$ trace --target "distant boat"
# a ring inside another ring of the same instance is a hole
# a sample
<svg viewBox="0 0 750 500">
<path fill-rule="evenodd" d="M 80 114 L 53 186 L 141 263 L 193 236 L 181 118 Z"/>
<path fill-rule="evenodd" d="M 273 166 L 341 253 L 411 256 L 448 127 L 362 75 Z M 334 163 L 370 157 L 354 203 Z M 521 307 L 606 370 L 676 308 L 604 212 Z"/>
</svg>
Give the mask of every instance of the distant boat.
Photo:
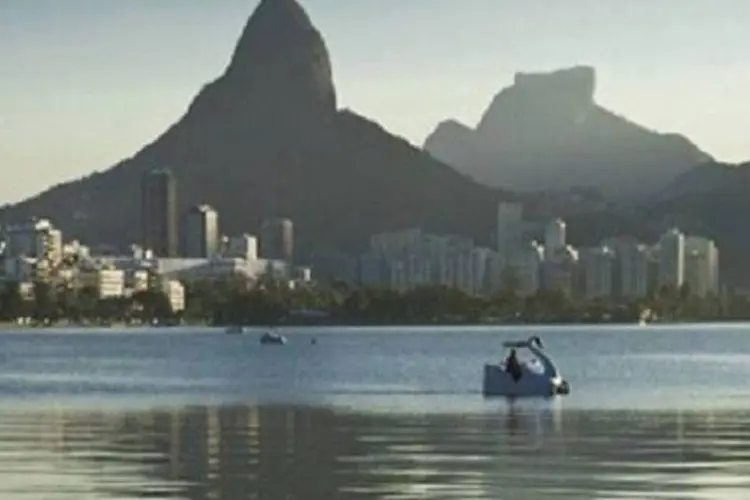
<svg viewBox="0 0 750 500">
<path fill-rule="evenodd" d="M 646 308 L 641 313 L 639 317 L 639 325 L 643 327 L 658 320 L 655 313 L 650 309 Z"/>
<path fill-rule="evenodd" d="M 259 342 L 264 345 L 284 345 L 287 343 L 287 339 L 282 335 L 275 332 L 267 332 L 263 334 Z"/>
</svg>

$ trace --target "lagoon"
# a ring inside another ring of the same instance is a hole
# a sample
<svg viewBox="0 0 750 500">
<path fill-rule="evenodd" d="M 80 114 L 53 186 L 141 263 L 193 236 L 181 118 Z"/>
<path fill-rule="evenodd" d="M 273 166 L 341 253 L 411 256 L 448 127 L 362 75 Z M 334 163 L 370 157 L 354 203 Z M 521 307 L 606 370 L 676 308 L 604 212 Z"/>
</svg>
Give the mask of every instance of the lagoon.
<svg viewBox="0 0 750 500">
<path fill-rule="evenodd" d="M 348 498 L 746 498 L 750 492 L 750 386 L 750 325 L 715 325 L 464 328 L 327 328 L 283 330 L 290 343 L 284 347 L 259 345 L 260 330 L 238 337 L 207 329 L 127 330 L 32 330 L 0 333 L 0 498 L 154 498 L 159 499 Z M 481 395 L 482 364 L 502 358 L 502 341 L 539 335 L 573 388 L 569 397 L 552 401 L 485 400 Z"/>
</svg>

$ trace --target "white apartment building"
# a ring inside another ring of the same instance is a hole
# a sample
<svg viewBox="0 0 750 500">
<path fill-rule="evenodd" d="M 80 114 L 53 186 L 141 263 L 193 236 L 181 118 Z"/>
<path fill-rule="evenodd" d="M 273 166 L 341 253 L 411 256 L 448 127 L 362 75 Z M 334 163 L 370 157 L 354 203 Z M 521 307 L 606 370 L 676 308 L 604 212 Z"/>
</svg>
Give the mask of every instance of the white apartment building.
<svg viewBox="0 0 750 500">
<path fill-rule="evenodd" d="M 114 269 L 101 269 L 96 272 L 97 278 L 97 286 L 98 294 L 101 299 L 122 297 L 125 293 L 125 271 Z"/>
<path fill-rule="evenodd" d="M 658 283 L 659 287 L 667 286 L 677 288 L 681 288 L 685 280 L 685 235 L 677 229 L 671 229 L 661 237 L 659 242 L 658 259 L 659 270 L 658 273 Z"/>
<path fill-rule="evenodd" d="M 583 267 L 585 286 L 585 295 L 587 299 L 598 299 L 612 296 L 613 292 L 613 275 L 615 256 L 614 251 L 608 247 L 603 246 L 597 248 L 587 249 L 581 252 L 581 263 Z"/>
<path fill-rule="evenodd" d="M 426 259 L 431 263 L 432 283 L 449 287 L 455 286 L 456 280 L 456 275 L 454 251 L 452 247 L 451 238 L 445 236 L 425 235 L 421 245 L 421 252 L 422 258 Z"/>
<path fill-rule="evenodd" d="M 473 295 L 480 295 L 491 291 L 490 282 L 490 273 L 492 269 L 492 263 L 497 260 L 499 254 L 487 248 L 479 248 L 473 249 L 472 253 Z"/>
<path fill-rule="evenodd" d="M 5 253 L 6 257 L 26 257 L 39 259 L 47 257 L 51 262 L 58 262 L 62 257 L 62 233 L 52 225 L 48 219 L 33 219 L 26 223 L 6 226 L 4 230 L 4 237 L 6 245 Z"/>
<path fill-rule="evenodd" d="M 258 260 L 258 241 L 256 237 L 248 234 L 243 234 L 229 237 L 225 248 L 223 257 L 230 259 L 241 259 L 247 261 L 254 261 Z"/>
<path fill-rule="evenodd" d="M 505 259 L 509 258 L 515 253 L 521 250 L 524 244 L 523 237 L 524 222 L 523 217 L 523 206 L 518 203 L 502 202 L 498 204 L 496 233 L 497 245 L 497 250 Z"/>
<path fill-rule="evenodd" d="M 172 310 L 175 314 L 184 311 L 186 307 L 185 298 L 185 288 L 178 280 L 162 280 L 162 290 L 169 302 Z"/>
<path fill-rule="evenodd" d="M 51 263 L 57 263 L 62 259 L 63 253 L 62 254 L 63 245 L 62 232 L 57 229 L 50 229 L 47 233 L 44 243 L 46 246 L 46 255 Z"/>
<path fill-rule="evenodd" d="M 119 298 L 125 296 L 125 272 L 119 269 L 107 268 L 85 268 L 79 270 L 77 277 L 77 284 L 82 288 L 90 288 L 96 290 L 97 296 L 101 299 Z"/>
<path fill-rule="evenodd" d="M 552 256 L 566 248 L 567 244 L 567 225 L 562 219 L 556 219 L 546 224 L 544 232 L 544 243 L 545 249 L 549 256 Z"/>
<path fill-rule="evenodd" d="M 306 283 L 312 281 L 312 269 L 309 267 L 299 266 L 294 269 L 293 277 L 295 281 Z"/>
<path fill-rule="evenodd" d="M 640 244 L 621 245 L 618 250 L 618 256 L 620 268 L 620 283 L 622 296 L 628 298 L 642 298 L 647 296 L 649 291 L 649 272 L 650 250 L 647 246 Z"/>
<path fill-rule="evenodd" d="M 434 283 L 433 262 L 418 255 L 407 255 L 402 258 L 393 258 L 384 260 L 387 277 L 387 285 L 391 288 L 403 291 L 420 286 L 425 286 Z"/>
<path fill-rule="evenodd" d="M 467 294 L 472 294 L 475 288 L 474 279 L 474 272 L 472 258 L 472 249 L 466 249 L 464 250 L 457 250 L 453 257 L 453 264 L 455 271 L 455 282 L 454 287 L 459 289 Z"/>
<path fill-rule="evenodd" d="M 373 252 L 388 257 L 394 257 L 398 258 L 409 252 L 414 250 L 423 240 L 423 232 L 419 229 L 409 229 L 401 231 L 377 234 L 372 236 L 370 242 L 370 247 Z"/>
<path fill-rule="evenodd" d="M 691 293 L 701 297 L 705 297 L 709 295 L 717 295 L 719 292 L 719 257 L 718 250 L 714 242 L 709 239 L 697 236 L 687 236 L 685 239 L 685 282 L 689 287 Z"/>
<path fill-rule="evenodd" d="M 545 248 L 533 240 L 530 244 L 524 245 L 520 251 L 516 252 L 511 261 L 509 272 L 515 274 L 517 278 L 519 287 L 518 292 L 523 295 L 532 295 L 538 292 L 541 288 L 542 266 L 545 259 Z"/>
<path fill-rule="evenodd" d="M 149 272 L 146 270 L 135 269 L 137 270 L 132 270 L 126 273 L 126 288 L 129 293 L 135 293 L 147 290 L 149 286 Z"/>
<path fill-rule="evenodd" d="M 139 271 L 151 272 L 160 278 L 189 282 L 207 280 L 225 279 L 235 277 L 241 277 L 252 281 L 267 276 L 280 280 L 292 280 L 293 269 L 287 262 L 259 259 L 251 260 L 224 258 L 202 259 L 159 258 L 151 259 L 138 259 L 131 257 L 95 257 L 90 260 L 91 265 L 99 268 L 106 267 L 118 269 L 131 273 Z"/>
<path fill-rule="evenodd" d="M 371 238 L 371 251 L 360 258 L 359 267 L 360 283 L 366 286 L 385 285 L 398 290 L 406 290 L 422 286 L 436 285 L 457 288 L 468 294 L 476 295 L 484 292 L 487 288 L 491 259 L 497 260 L 497 253 L 487 248 L 477 248 L 471 239 L 458 236 L 439 236 L 422 233 L 421 230 L 412 229 L 393 233 L 378 234 Z"/>
<path fill-rule="evenodd" d="M 408 262 L 401 260 L 394 260 L 389 262 L 388 269 L 388 287 L 395 290 L 404 291 L 410 288 L 410 285 L 408 277 L 409 272 L 408 269 Z"/>
<path fill-rule="evenodd" d="M 487 264 L 486 286 L 489 293 L 497 293 L 504 289 L 509 283 L 507 283 L 509 264 L 509 260 L 503 255 L 498 252 L 493 252 L 488 255 Z"/>
<path fill-rule="evenodd" d="M 62 249 L 62 253 L 64 258 L 68 257 L 81 258 L 85 259 L 90 257 L 91 253 L 89 247 L 81 244 L 78 240 L 74 240 L 70 242 L 63 245 Z"/>
<path fill-rule="evenodd" d="M 212 207 L 208 205 L 200 205 L 191 208 L 185 215 L 183 223 L 183 256 L 190 258 L 211 258 L 219 253 L 219 224 L 217 211 Z"/>
<path fill-rule="evenodd" d="M 551 256 L 547 255 L 542 268 L 542 280 L 543 288 L 548 291 L 556 291 L 561 292 L 567 296 L 572 296 L 575 287 L 576 275 L 580 259 L 579 252 L 573 247 L 569 245 L 561 249 L 556 250 Z"/>
</svg>

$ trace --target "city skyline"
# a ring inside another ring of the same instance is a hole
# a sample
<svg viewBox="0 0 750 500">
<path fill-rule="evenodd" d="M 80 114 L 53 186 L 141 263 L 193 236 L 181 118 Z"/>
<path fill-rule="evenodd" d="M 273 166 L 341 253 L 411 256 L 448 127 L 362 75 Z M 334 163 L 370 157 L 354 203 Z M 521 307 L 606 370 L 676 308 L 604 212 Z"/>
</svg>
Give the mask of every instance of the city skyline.
<svg viewBox="0 0 750 500">
<path fill-rule="evenodd" d="M 432 2 L 428 8 L 415 0 L 399 3 L 398 16 L 390 15 L 374 2 L 343 5 L 327 0 L 301 1 L 328 42 L 341 106 L 352 108 L 418 145 L 440 120 L 451 115 L 473 125 L 496 92 L 511 83 L 515 71 L 547 70 L 581 63 L 595 65 L 599 72 L 598 102 L 659 131 L 683 133 L 720 160 L 741 161 L 750 157 L 742 132 L 750 122 L 750 110 L 741 98 L 750 76 L 743 67 L 744 25 L 750 17 L 750 6 L 736 0 L 724 2 L 720 10 L 697 0 L 681 2 L 679 11 L 640 0 L 623 5 L 580 0 L 553 7 L 532 1 L 521 6 L 509 1 L 472 0 L 472 10 L 444 0 Z M 0 37 L 1 54 L 8 70 L 0 82 L 0 162 L 13 167 L 0 187 L 0 202 L 14 202 L 54 184 L 112 166 L 148 143 L 182 115 L 200 87 L 221 73 L 256 0 L 227 0 L 218 6 L 192 1 L 154 5 L 143 1 L 122 3 L 82 0 L 72 3 L 10 1 L 0 4 L 0 17 L 9 20 Z"/>
<path fill-rule="evenodd" d="M 495 249 L 478 244 L 470 236 L 433 234 L 416 227 L 370 235 L 369 249 L 353 258 L 344 255 L 324 257 L 321 273 L 316 258 L 308 266 L 294 267 L 294 221 L 284 218 L 266 218 L 260 230 L 260 255 L 257 237 L 244 233 L 219 239 L 219 212 L 209 205 L 196 205 L 186 210 L 178 231 L 174 190 L 177 180 L 169 169 L 157 169 L 146 172 L 142 180 L 142 246 L 130 245 L 130 252 L 115 255 L 91 253 L 91 248 L 76 240 L 66 242 L 63 233 L 48 220 L 32 218 L 24 223 L 0 228 L 0 285 L 14 282 L 27 297 L 37 282 L 52 282 L 69 288 L 93 286 L 101 300 L 131 296 L 149 288 L 150 273 L 157 277 L 174 311 L 185 310 L 185 284 L 224 278 L 244 278 L 258 286 L 264 278 L 286 279 L 290 287 L 298 280 L 311 284 L 314 274 L 318 284 L 345 283 L 363 289 L 374 287 L 403 292 L 424 287 L 446 287 L 474 297 L 489 296 L 508 291 L 529 298 L 543 292 L 556 292 L 566 299 L 643 299 L 677 291 L 686 297 L 711 298 L 721 294 L 720 251 L 715 241 L 697 234 L 686 234 L 676 227 L 664 231 L 658 241 L 650 246 L 627 234 L 605 239 L 595 245 L 577 246 L 568 241 L 568 224 L 562 217 L 529 217 L 520 203 L 498 202 Z M 175 239 L 178 232 L 184 236 L 179 255 Z"/>
</svg>

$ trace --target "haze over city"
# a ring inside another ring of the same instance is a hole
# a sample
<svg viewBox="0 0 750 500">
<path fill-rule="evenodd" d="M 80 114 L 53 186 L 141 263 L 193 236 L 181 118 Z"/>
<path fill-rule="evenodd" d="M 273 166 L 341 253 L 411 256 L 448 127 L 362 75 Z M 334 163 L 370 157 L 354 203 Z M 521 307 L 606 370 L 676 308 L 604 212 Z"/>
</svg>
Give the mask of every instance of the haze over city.
<svg viewBox="0 0 750 500">
<path fill-rule="evenodd" d="M 515 71 L 547 70 L 581 63 L 597 67 L 599 103 L 658 131 L 682 133 L 721 161 L 742 161 L 750 158 L 750 145 L 744 139 L 750 122 L 750 104 L 744 97 L 750 74 L 743 61 L 750 36 L 743 30 L 750 20 L 750 4 L 739 0 L 724 0 L 720 7 L 701 0 L 674 2 L 576 0 L 557 5 L 542 1 L 476 0 L 458 3 L 451 0 L 402 0 L 389 11 L 380 1 L 305 0 L 304 4 L 326 39 L 332 58 L 340 106 L 352 108 L 419 146 L 439 121 L 452 116 L 474 125 L 498 90 L 512 83 Z M 138 151 L 180 117 L 202 85 L 221 74 L 256 0 L 226 0 L 208 3 L 197 0 L 173 2 L 79 0 L 70 2 L 7 0 L 0 4 L 0 61 L 0 162 L 5 167 L 0 202 L 14 202 L 56 183 L 107 168 Z"/>
</svg>

